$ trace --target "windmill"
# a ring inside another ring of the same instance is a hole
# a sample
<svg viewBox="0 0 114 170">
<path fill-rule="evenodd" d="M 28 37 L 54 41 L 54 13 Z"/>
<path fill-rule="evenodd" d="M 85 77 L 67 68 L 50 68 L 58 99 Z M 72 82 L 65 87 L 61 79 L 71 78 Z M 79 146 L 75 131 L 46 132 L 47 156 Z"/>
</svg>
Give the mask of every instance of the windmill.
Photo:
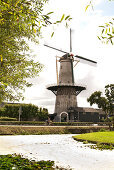
<svg viewBox="0 0 114 170">
<path fill-rule="evenodd" d="M 84 60 L 91 63 L 95 64 L 98 63 L 94 61 L 77 55 L 75 57 L 72 53 L 72 39 L 71 28 L 70 31 L 70 53 L 67 52 L 50 46 L 45 44 L 43 45 L 45 46 L 61 52 L 66 53 L 61 57 L 56 56 L 56 68 L 57 80 L 57 84 L 48 86 L 47 89 L 50 90 L 56 95 L 55 110 L 54 112 L 56 116 L 55 117 L 54 121 L 60 122 L 63 121 L 73 121 L 74 119 L 74 108 L 78 107 L 77 106 L 77 96 L 81 91 L 87 89 L 83 86 L 82 86 L 75 84 L 74 79 L 74 69 L 73 64 L 75 61 L 75 66 L 80 60 Z M 58 62 L 60 62 L 60 66 L 59 75 L 58 73 Z"/>
</svg>

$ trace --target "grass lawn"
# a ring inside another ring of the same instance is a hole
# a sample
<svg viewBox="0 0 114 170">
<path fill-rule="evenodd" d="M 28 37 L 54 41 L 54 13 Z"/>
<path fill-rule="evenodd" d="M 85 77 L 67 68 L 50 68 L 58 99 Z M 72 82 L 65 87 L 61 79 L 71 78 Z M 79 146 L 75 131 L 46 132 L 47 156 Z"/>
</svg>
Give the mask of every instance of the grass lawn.
<svg viewBox="0 0 114 170">
<path fill-rule="evenodd" d="M 88 133 L 79 135 L 72 137 L 76 140 L 83 141 L 86 141 L 96 143 L 111 144 L 114 146 L 114 131 L 109 132 L 111 131 L 107 132 L 98 132 Z"/>
</svg>

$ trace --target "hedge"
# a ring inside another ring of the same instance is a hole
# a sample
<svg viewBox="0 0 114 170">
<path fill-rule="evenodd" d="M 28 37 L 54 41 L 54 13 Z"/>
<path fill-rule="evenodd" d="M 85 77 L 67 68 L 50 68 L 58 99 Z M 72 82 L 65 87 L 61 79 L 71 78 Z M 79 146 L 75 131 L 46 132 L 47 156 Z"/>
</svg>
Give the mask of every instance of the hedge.
<svg viewBox="0 0 114 170">
<path fill-rule="evenodd" d="M 48 117 L 48 110 L 44 108 L 37 108 L 39 107 L 31 104 L 5 104 L 5 106 L 1 108 L 0 109 L 0 116 L 3 117 L 7 117 L 16 118 L 18 121 L 19 117 L 19 110 L 21 105 L 21 107 L 22 113 L 20 117 L 21 119 L 21 120 L 25 121 L 34 120 L 45 121 Z"/>
<path fill-rule="evenodd" d="M 50 125 L 53 126 L 96 126 L 94 125 L 103 126 L 109 126 L 109 122 L 104 122 L 106 123 L 102 122 L 99 122 L 95 124 L 94 124 L 91 122 L 51 122 Z M 47 125 L 46 121 L 0 121 L 0 125 L 29 125 L 38 126 L 42 125 L 43 126 Z M 112 125 L 111 121 L 110 124 L 111 125 Z"/>
<path fill-rule="evenodd" d="M 43 122 L 35 121 L 0 121 L 0 125 L 32 125 L 30 126 L 35 125 L 35 126 L 44 125 L 42 126 L 46 125 L 46 123 L 42 121 Z"/>
<path fill-rule="evenodd" d="M 4 117 L 0 117 L 0 121 L 17 121 L 17 119 L 16 118 Z"/>
</svg>

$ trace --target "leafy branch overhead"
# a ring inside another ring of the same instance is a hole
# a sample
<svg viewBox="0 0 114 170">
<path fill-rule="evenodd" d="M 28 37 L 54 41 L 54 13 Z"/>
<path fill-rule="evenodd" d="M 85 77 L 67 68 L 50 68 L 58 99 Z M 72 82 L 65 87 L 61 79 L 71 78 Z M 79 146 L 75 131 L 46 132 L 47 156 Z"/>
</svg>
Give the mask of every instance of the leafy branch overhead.
<svg viewBox="0 0 114 170">
<path fill-rule="evenodd" d="M 59 24 L 63 22 L 64 21 L 65 22 L 65 26 L 68 27 L 69 25 L 68 24 L 68 20 L 69 22 L 72 18 L 69 16 L 71 15 L 65 16 L 65 14 L 63 14 L 60 20 L 57 21 L 53 24 Z M 53 37 L 54 33 L 55 32 L 52 32 L 51 37 Z"/>
<path fill-rule="evenodd" d="M 111 42 L 112 46 L 114 43 L 114 19 L 113 17 L 111 22 L 110 20 L 109 22 L 104 24 L 104 26 L 98 26 L 102 28 L 101 34 L 102 35 L 97 37 L 102 41 L 107 43 Z"/>
<path fill-rule="evenodd" d="M 38 76 L 43 67 L 43 65 L 38 62 L 35 62 L 33 57 L 28 44 L 28 40 L 37 43 L 39 42 L 39 38 L 41 38 L 41 31 L 42 27 L 46 27 L 51 24 L 56 24 L 57 22 L 58 21 L 52 22 L 51 20 L 51 16 L 54 12 L 49 12 L 45 15 L 43 11 L 44 5 L 49 1 L 47 0 L 1 0 L 0 3 L 0 103 L 1 101 L 10 100 L 19 100 L 23 96 L 22 94 L 25 87 L 31 86 L 31 85 L 28 80 L 28 78 L 33 78 L 36 76 Z M 60 22 L 70 20 L 70 17 L 67 18 L 62 16 L 60 20 Z"/>
<path fill-rule="evenodd" d="M 101 35 L 98 36 L 98 39 L 102 41 L 104 43 L 111 43 L 113 46 L 114 42 L 114 19 L 113 17 L 110 21 L 101 26 L 99 26 L 101 29 Z M 89 4 L 86 6 L 85 11 L 87 11 L 87 10 L 90 6 L 93 10 L 93 0 L 90 0 Z M 110 1 L 114 1 L 112 0 L 107 0 Z"/>
</svg>

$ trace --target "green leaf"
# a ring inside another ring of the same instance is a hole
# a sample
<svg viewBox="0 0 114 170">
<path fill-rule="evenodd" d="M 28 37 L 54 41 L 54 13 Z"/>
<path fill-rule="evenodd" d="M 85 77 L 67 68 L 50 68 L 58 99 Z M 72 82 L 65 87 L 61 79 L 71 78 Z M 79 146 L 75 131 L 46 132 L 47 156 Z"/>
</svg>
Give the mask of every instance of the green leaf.
<svg viewBox="0 0 114 170">
<path fill-rule="evenodd" d="M 56 23 L 61 23 L 61 21 L 56 21 Z"/>
<path fill-rule="evenodd" d="M 3 57 L 4 56 L 0 55 L 1 61 L 1 67 L 3 64 Z"/>
<path fill-rule="evenodd" d="M 97 36 L 100 41 L 102 39 L 98 36 Z"/>
<path fill-rule="evenodd" d="M 61 18 L 61 20 L 62 22 L 65 16 L 65 14 L 63 14 Z"/>
<path fill-rule="evenodd" d="M 102 35 L 104 32 L 104 28 L 102 31 Z"/>
<path fill-rule="evenodd" d="M 110 31 L 110 26 L 109 28 L 109 33 Z"/>
<path fill-rule="evenodd" d="M 85 9 L 85 13 L 86 12 L 88 8 L 90 5 L 87 5 Z"/>
<path fill-rule="evenodd" d="M 72 18 L 67 19 L 70 21 Z"/>
<path fill-rule="evenodd" d="M 104 26 L 98 26 L 104 28 L 106 27 Z"/>
<path fill-rule="evenodd" d="M 54 34 L 54 31 L 51 35 L 52 38 Z"/>
<path fill-rule="evenodd" d="M 46 14 L 49 15 L 55 12 L 50 12 Z"/>
<path fill-rule="evenodd" d="M 69 14 L 66 18 L 65 16 L 65 20 L 67 20 L 70 16 Z"/>
<path fill-rule="evenodd" d="M 19 0 L 18 0 L 15 5 L 16 8 L 17 4 L 21 1 Z"/>
<path fill-rule="evenodd" d="M 108 29 L 106 27 L 105 34 L 107 34 Z"/>
</svg>

